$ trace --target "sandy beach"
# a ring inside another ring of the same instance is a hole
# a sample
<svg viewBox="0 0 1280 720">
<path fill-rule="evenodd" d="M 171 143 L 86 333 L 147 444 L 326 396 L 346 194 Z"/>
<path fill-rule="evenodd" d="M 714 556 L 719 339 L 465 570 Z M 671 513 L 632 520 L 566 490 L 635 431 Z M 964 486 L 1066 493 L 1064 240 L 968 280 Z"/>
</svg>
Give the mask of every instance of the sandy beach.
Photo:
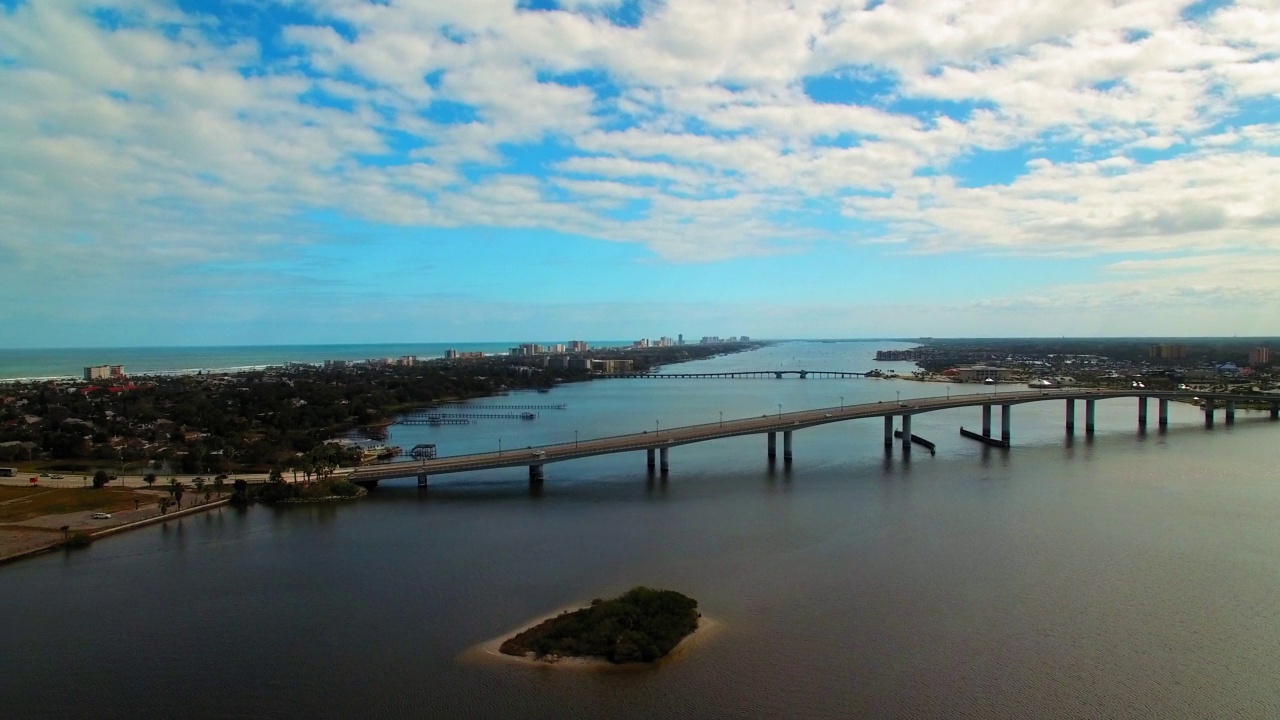
<svg viewBox="0 0 1280 720">
<path fill-rule="evenodd" d="M 499 649 L 503 642 L 520 633 L 566 612 L 572 612 L 589 606 L 589 602 L 564 607 L 531 620 L 518 627 L 469 648 L 458 656 L 458 661 L 467 664 L 506 664 L 539 667 L 600 671 L 629 671 L 651 669 L 669 664 L 688 654 L 691 650 L 705 643 L 724 629 L 724 624 L 709 617 L 704 612 L 700 614 L 697 628 L 682 640 L 667 655 L 652 663 L 635 663 L 615 664 L 603 658 L 569 657 L 553 656 L 539 660 L 531 653 L 521 656 L 503 654 Z"/>
</svg>

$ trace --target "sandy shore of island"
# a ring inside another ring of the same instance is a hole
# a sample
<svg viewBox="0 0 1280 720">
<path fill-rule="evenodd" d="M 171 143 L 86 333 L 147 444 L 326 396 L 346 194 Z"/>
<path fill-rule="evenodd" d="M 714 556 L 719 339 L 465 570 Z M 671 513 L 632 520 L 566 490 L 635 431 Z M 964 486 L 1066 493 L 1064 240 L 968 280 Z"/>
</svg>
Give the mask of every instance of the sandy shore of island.
<svg viewBox="0 0 1280 720">
<path fill-rule="evenodd" d="M 629 671 L 649 669 L 669 664 L 687 655 L 691 650 L 704 644 L 725 629 L 724 623 L 709 617 L 704 613 L 700 614 L 697 628 L 682 640 L 665 656 L 651 663 L 632 663 L 616 664 L 602 658 L 592 657 L 565 657 L 553 656 L 540 659 L 529 653 L 523 656 L 515 656 L 502 653 L 499 648 L 508 639 L 559 615 L 588 607 L 589 602 L 564 607 L 529 621 L 519 627 L 470 647 L 458 656 L 458 661 L 467 664 L 504 664 L 539 667 L 599 671 Z"/>
</svg>

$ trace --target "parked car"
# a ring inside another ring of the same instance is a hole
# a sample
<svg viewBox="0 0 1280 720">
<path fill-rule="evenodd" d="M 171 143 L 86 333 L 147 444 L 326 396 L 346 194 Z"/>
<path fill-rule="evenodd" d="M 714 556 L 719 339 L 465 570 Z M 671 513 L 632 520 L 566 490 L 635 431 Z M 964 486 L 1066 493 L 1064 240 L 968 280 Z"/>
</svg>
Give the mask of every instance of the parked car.
<svg viewBox="0 0 1280 720">
<path fill-rule="evenodd" d="M 92 519 L 111 519 L 112 517 L 111 513 L 100 512 L 96 512 L 92 514 Z"/>
</svg>

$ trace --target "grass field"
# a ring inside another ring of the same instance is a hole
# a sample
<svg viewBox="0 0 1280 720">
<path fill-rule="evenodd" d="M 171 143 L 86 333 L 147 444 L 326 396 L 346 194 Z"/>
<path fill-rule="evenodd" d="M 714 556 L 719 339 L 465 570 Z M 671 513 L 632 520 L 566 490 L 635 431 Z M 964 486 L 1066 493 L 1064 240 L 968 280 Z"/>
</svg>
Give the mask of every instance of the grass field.
<svg viewBox="0 0 1280 720">
<path fill-rule="evenodd" d="M 136 499 L 145 504 L 154 504 L 156 495 L 125 489 L 0 487 L 0 523 L 17 522 L 41 516 L 77 512 L 94 511 L 113 512 L 134 508 Z"/>
</svg>

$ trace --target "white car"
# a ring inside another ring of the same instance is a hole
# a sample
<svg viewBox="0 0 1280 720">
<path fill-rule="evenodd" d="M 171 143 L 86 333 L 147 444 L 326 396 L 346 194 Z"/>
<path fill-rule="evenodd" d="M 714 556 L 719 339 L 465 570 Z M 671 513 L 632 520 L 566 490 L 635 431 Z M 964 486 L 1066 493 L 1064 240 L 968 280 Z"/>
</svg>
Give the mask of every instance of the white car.
<svg viewBox="0 0 1280 720">
<path fill-rule="evenodd" d="M 92 519 L 111 519 L 112 517 L 111 513 L 100 512 L 96 512 L 91 515 Z"/>
</svg>

